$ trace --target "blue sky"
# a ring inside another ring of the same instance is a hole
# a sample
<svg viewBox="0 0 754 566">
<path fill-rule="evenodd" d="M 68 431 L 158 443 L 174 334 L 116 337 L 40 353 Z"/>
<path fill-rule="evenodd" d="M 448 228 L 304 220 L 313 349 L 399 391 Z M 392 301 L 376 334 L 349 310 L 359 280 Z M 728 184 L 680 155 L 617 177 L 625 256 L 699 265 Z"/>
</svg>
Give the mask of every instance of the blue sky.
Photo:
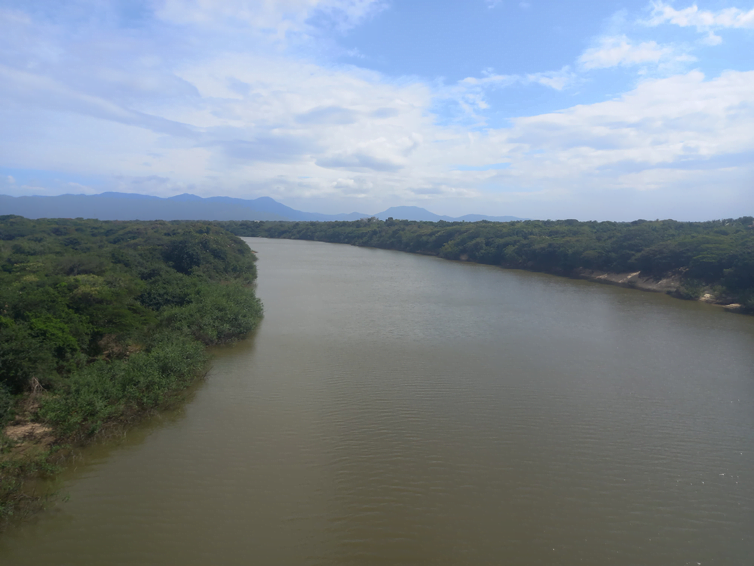
<svg viewBox="0 0 754 566">
<path fill-rule="evenodd" d="M 188 191 L 202 196 L 271 197 L 299 209 L 323 212 L 376 212 L 395 205 L 417 205 L 448 216 L 477 213 L 545 218 L 613 219 L 662 218 L 697 220 L 754 214 L 754 1 L 583 2 L 480 0 L 120 0 L 0 1 L 0 194 L 23 195 L 123 191 L 168 196 Z"/>
</svg>

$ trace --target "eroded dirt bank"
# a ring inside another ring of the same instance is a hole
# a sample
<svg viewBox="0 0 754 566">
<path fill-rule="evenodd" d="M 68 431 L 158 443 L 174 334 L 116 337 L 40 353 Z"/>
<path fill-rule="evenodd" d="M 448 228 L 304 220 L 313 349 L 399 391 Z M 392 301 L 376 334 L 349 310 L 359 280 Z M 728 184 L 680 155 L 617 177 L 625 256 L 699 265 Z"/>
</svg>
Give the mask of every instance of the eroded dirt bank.
<svg viewBox="0 0 754 566">
<path fill-rule="evenodd" d="M 642 275 L 641 271 L 622 273 L 614 273 L 583 269 L 579 269 L 574 273 L 576 277 L 592 281 L 648 291 L 666 293 L 682 298 L 690 298 L 683 294 L 682 272 L 671 273 L 659 278 Z M 724 297 L 717 296 L 708 290 L 704 290 L 697 300 L 708 303 L 719 305 L 734 312 L 742 310 L 742 305 L 733 302 Z"/>
</svg>

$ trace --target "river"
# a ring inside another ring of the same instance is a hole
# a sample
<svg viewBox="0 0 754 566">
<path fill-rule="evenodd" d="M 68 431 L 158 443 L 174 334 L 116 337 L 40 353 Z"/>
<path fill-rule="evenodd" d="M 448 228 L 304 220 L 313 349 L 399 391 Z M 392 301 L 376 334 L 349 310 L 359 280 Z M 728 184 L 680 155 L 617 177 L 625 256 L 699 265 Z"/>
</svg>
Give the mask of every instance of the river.
<svg viewBox="0 0 754 566">
<path fill-rule="evenodd" d="M 255 335 L 235 345 L 216 349 L 212 369 L 185 405 L 132 429 L 124 438 L 93 444 L 60 478 L 64 499 L 32 520 L 15 526 L 0 537 L 0 562 L 3 566 L 200 565 L 595 565 L 645 566 L 750 564 L 754 553 L 754 317 L 735 315 L 714 306 L 588 282 L 394 252 L 312 242 L 248 238 L 259 257 L 258 294 L 265 304 L 265 318 Z"/>
</svg>

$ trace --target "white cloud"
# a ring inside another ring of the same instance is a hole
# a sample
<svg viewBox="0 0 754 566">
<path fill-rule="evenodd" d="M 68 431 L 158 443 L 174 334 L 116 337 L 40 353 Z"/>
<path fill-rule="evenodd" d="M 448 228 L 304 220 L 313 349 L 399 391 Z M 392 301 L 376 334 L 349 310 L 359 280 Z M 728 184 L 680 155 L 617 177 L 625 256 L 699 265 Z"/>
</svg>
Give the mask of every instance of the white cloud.
<svg viewBox="0 0 754 566">
<path fill-rule="evenodd" d="M 714 31 L 709 31 L 705 37 L 702 41 L 704 43 L 711 46 L 718 45 L 722 42 L 722 38 L 718 35 L 713 32 Z"/>
<path fill-rule="evenodd" d="M 482 92 L 484 88 L 498 88 L 510 86 L 516 84 L 528 84 L 535 83 L 544 85 L 557 90 L 562 90 L 576 77 L 567 66 L 558 71 L 534 73 L 525 75 L 504 75 L 496 74 L 490 69 L 485 70 L 482 77 L 468 77 L 460 81 L 457 86 L 457 92 Z"/>
<path fill-rule="evenodd" d="M 524 75 L 503 75 L 494 73 L 492 69 L 487 69 L 483 72 L 481 77 L 467 77 L 452 85 L 444 85 L 434 91 L 435 100 L 451 100 L 457 103 L 464 113 L 464 117 L 469 118 L 479 123 L 484 122 L 479 112 L 488 109 L 487 94 L 490 90 L 500 89 L 517 85 L 527 85 L 538 84 L 559 91 L 563 90 L 572 85 L 577 79 L 576 75 L 567 66 L 558 71 L 535 73 Z"/>
<path fill-rule="evenodd" d="M 655 26 L 663 24 L 671 24 L 683 27 L 694 27 L 700 32 L 708 32 L 707 41 L 715 45 L 721 41 L 719 37 L 711 33 L 711 29 L 740 28 L 754 29 L 754 9 L 747 11 L 736 8 L 728 8 L 717 11 L 700 10 L 696 4 L 680 10 L 662 1 L 652 3 L 652 13 L 650 19 L 645 23 L 650 26 Z"/>
<path fill-rule="evenodd" d="M 567 66 L 559 71 L 544 72 L 529 74 L 523 79 L 522 83 L 534 83 L 543 85 L 558 91 L 563 90 L 574 83 L 576 80 L 576 75 L 569 69 L 571 68 Z"/>
<path fill-rule="evenodd" d="M 193 136 L 191 128 L 183 124 L 167 120 L 161 117 L 129 109 L 105 98 L 76 90 L 50 77 L 9 67 L 0 63 L 0 79 L 3 83 L 4 87 L 0 97 L 26 105 L 35 105 L 54 110 L 77 113 L 103 119 L 147 128 L 157 132 L 174 135 Z"/>
<path fill-rule="evenodd" d="M 414 132 L 407 136 L 388 139 L 383 137 L 369 140 L 359 143 L 356 147 L 338 151 L 334 153 L 320 157 L 314 162 L 320 167 L 334 169 L 344 169 L 354 171 L 396 172 L 404 168 L 408 163 L 407 159 L 421 144 L 423 140 L 420 134 Z"/>
<path fill-rule="evenodd" d="M 728 72 L 707 82 L 701 72 L 643 82 L 634 90 L 615 100 L 589 105 L 581 105 L 559 112 L 517 119 L 511 129 L 491 133 L 490 138 L 507 147 L 514 167 L 495 173 L 498 178 L 516 178 L 520 184 L 536 185 L 538 178 L 544 186 L 573 187 L 575 182 L 585 187 L 648 189 L 682 187 L 684 183 L 694 186 L 693 178 L 699 169 L 719 170 L 751 168 L 751 156 L 754 150 L 754 72 Z M 653 178 L 675 179 L 673 183 L 648 182 Z M 636 178 L 645 178 L 645 184 L 636 184 Z M 663 174 L 652 172 L 661 169 Z"/>
<path fill-rule="evenodd" d="M 350 29 L 386 6 L 381 0 L 224 0 L 220 2 L 213 0 L 160 0 L 156 13 L 162 20 L 178 24 L 196 24 L 207 26 L 243 25 L 262 31 L 267 31 L 281 38 L 290 32 L 297 33 L 308 31 L 307 20 L 317 14 L 327 15 L 340 29 Z"/>
<path fill-rule="evenodd" d="M 658 65 L 665 62 L 681 62 L 694 61 L 693 57 L 679 51 L 676 47 L 667 45 L 660 45 L 653 41 L 647 41 L 639 43 L 632 42 L 626 35 L 621 35 L 600 38 L 595 46 L 588 49 L 580 56 L 578 62 L 581 67 L 586 70 L 624 66 L 633 66 L 647 64 Z"/>
</svg>

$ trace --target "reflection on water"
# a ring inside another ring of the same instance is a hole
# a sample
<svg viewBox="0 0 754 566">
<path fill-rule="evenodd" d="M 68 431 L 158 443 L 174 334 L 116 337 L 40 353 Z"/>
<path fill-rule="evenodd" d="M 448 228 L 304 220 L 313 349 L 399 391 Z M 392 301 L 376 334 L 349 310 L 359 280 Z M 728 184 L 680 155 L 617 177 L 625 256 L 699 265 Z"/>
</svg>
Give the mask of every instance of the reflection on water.
<svg viewBox="0 0 754 566">
<path fill-rule="evenodd" d="M 185 407 L 129 432 L 125 440 L 93 446 L 63 480 L 70 500 L 10 531 L 0 541 L 0 564 L 19 565 L 438 564 L 597 565 L 748 564 L 754 554 L 754 318 L 728 314 L 715 307 L 602 285 L 393 252 L 307 242 L 248 239 L 259 255 L 259 294 L 265 304 L 265 320 L 252 340 L 217 350 L 212 372 Z"/>
</svg>

